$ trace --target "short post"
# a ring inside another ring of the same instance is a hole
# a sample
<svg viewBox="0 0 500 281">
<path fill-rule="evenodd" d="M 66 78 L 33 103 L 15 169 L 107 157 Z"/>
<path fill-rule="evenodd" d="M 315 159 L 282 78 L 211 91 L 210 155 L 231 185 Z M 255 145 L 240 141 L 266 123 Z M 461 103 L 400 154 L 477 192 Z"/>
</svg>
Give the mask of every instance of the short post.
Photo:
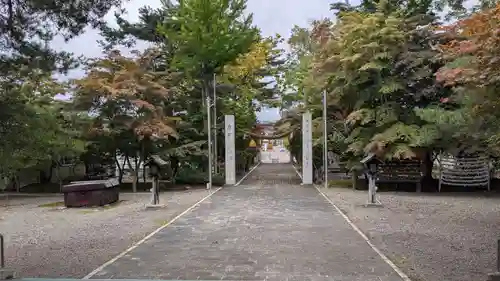
<svg viewBox="0 0 500 281">
<path fill-rule="evenodd" d="M 1 233 L 0 235 L 0 280 L 9 280 L 14 279 L 14 274 L 13 272 L 6 269 L 5 266 L 5 252 L 4 241 L 4 237 Z"/>
<path fill-rule="evenodd" d="M 497 272 L 500 272 L 500 239 L 498 240 L 497 241 Z"/>
<path fill-rule="evenodd" d="M 376 196 L 377 188 L 375 178 L 375 174 L 371 173 L 369 173 L 368 176 L 368 192 L 369 196 L 368 203 L 371 204 L 376 204 L 377 202 Z M 369 166 L 375 166 L 373 164 Z M 374 167 L 370 167 L 372 168 Z"/>
<path fill-rule="evenodd" d="M 152 187 L 151 194 L 152 192 L 151 200 L 151 204 L 153 205 L 157 205 L 160 203 L 159 200 L 159 180 L 157 176 L 154 176 L 152 182 Z"/>
<path fill-rule="evenodd" d="M 2 234 L 0 234 L 0 268 L 3 269 L 5 268 L 5 261 L 4 244 L 4 238 Z"/>
</svg>

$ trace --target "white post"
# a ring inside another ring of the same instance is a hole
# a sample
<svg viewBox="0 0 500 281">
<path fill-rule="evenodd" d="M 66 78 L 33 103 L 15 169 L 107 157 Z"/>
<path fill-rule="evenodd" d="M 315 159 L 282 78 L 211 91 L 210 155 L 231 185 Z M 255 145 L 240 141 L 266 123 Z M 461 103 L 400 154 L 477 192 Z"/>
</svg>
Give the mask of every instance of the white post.
<svg viewBox="0 0 500 281">
<path fill-rule="evenodd" d="M 327 120 L 327 94 L 326 89 L 323 93 L 323 121 L 324 129 L 323 127 L 324 133 L 323 131 L 324 137 L 323 135 L 324 140 L 323 147 L 323 152 L 324 178 L 324 187 L 328 189 L 328 150 L 327 143 L 328 145 L 327 139 L 328 141 Z"/>
<path fill-rule="evenodd" d="M 164 205 L 160 205 L 159 190 L 159 177 L 155 176 L 152 180 L 151 196 L 151 200 L 150 204 L 146 206 L 147 209 L 151 209 L 160 208 L 164 207 Z"/>
<path fill-rule="evenodd" d="M 313 175 L 312 152 L 312 114 L 308 111 L 302 115 L 302 154 L 303 159 L 302 164 L 302 180 L 304 185 L 309 185 L 313 184 Z"/>
<path fill-rule="evenodd" d="M 375 178 L 373 175 L 369 175 L 371 176 L 368 176 L 368 197 L 369 195 L 368 202 L 370 204 L 376 204 L 376 189 Z"/>
<path fill-rule="evenodd" d="M 231 185 L 236 184 L 236 178 L 235 143 L 235 119 L 234 115 L 225 115 L 225 180 L 226 184 Z"/>
<path fill-rule="evenodd" d="M 152 187 L 150 191 L 151 191 L 151 199 L 150 204 L 153 205 L 155 204 L 155 196 L 156 182 L 154 178 L 152 180 Z"/>
<path fill-rule="evenodd" d="M 207 90 L 206 100 L 206 104 L 208 128 L 208 161 L 209 167 L 208 172 L 209 174 L 207 186 L 207 189 L 211 191 L 212 187 L 212 175 L 213 169 L 212 140 L 211 110 L 210 97 L 210 96 Z"/>
<path fill-rule="evenodd" d="M 154 177 L 152 181 L 152 200 L 151 204 L 154 205 L 158 205 L 159 203 L 158 189 L 159 187 L 158 178 L 156 177 Z"/>
<path fill-rule="evenodd" d="M 370 164 L 369 166 L 368 185 L 368 196 L 369 196 L 368 200 L 368 204 L 377 204 L 376 194 L 377 190 L 376 182 L 376 178 L 375 174 L 377 170 L 377 168 L 376 164 Z"/>
<path fill-rule="evenodd" d="M 214 72 L 213 77 L 213 109 L 214 129 L 214 170 L 215 174 L 219 174 L 218 165 L 218 153 L 217 132 L 217 109 L 216 102 L 217 104 L 216 85 L 216 75 Z"/>
</svg>

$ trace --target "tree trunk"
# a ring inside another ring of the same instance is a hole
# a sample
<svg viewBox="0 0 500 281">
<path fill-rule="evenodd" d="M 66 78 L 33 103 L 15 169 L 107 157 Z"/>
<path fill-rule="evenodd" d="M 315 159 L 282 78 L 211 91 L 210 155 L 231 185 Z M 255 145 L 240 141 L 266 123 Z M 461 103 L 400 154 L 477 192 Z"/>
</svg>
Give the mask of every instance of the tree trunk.
<svg viewBox="0 0 500 281">
<path fill-rule="evenodd" d="M 426 151 L 422 160 L 422 167 L 423 179 L 426 181 L 432 181 L 432 173 L 433 167 L 432 150 L 428 150 L 430 151 Z"/>
<path fill-rule="evenodd" d="M 136 190 L 137 192 L 137 186 L 139 183 L 139 175 L 140 165 L 138 163 L 137 157 L 135 157 L 134 160 L 134 167 L 135 165 L 134 174 L 134 180 L 136 187 L 135 191 Z"/>
<path fill-rule="evenodd" d="M 351 173 L 351 177 L 353 190 L 357 190 L 358 188 L 358 171 L 354 169 L 353 169 Z"/>
<path fill-rule="evenodd" d="M 202 111 L 204 117 L 206 117 L 208 112 L 207 111 L 207 101 L 209 101 L 209 85 L 207 85 L 211 82 L 204 77 L 202 81 L 202 98 L 201 113 Z M 207 134 L 211 132 L 210 128 L 211 120 L 206 119 L 208 118 L 203 118 L 204 120 L 203 132 Z M 212 148 L 211 144 L 206 144 L 208 145 L 208 149 L 212 149 Z"/>
<path fill-rule="evenodd" d="M 14 177 L 14 185 L 16 189 L 16 193 L 17 192 L 19 193 L 21 188 L 19 178 L 17 172 L 16 175 Z"/>
<path fill-rule="evenodd" d="M 46 171 L 45 171 L 41 169 L 40 171 L 39 169 L 39 182 L 40 184 L 44 184 L 48 183 L 47 177 L 48 178 L 46 174 L 47 174 Z"/>
<path fill-rule="evenodd" d="M 146 158 L 146 141 L 144 138 L 143 141 L 141 143 L 141 154 L 139 159 L 139 163 L 142 163 Z M 146 177 L 146 167 L 144 164 L 142 168 L 143 176 L 142 174 L 143 183 L 146 183 L 147 178 Z"/>
<path fill-rule="evenodd" d="M 176 157 L 172 157 L 170 158 L 170 162 L 172 173 L 171 178 L 170 180 L 174 183 L 175 183 L 175 179 L 178 171 L 179 166 L 179 162 L 177 158 Z"/>
<path fill-rule="evenodd" d="M 137 159 L 135 159 L 134 168 L 130 161 L 129 157 L 127 156 L 126 155 L 126 160 L 130 169 L 131 169 L 132 173 L 132 190 L 135 194 L 137 191 L 137 184 L 138 174 L 137 163 Z"/>
<path fill-rule="evenodd" d="M 60 166 L 61 166 L 59 162 L 58 161 L 54 161 L 55 166 L 52 167 L 55 169 L 55 173 L 59 184 L 60 192 L 62 192 L 62 185 L 63 187 L 62 179 L 60 173 Z"/>
<path fill-rule="evenodd" d="M 40 176 L 40 183 L 43 184 L 50 183 L 52 179 L 53 175 L 53 169 L 58 166 L 56 161 L 51 161 L 50 164 L 48 173 L 47 171 L 42 169 L 38 172 L 40 172 L 39 178 Z"/>
<path fill-rule="evenodd" d="M 52 171 L 52 167 L 50 167 L 49 170 L 48 174 L 47 171 L 41 169 L 39 172 L 40 183 L 43 184 L 49 183 L 51 180 Z"/>
<path fill-rule="evenodd" d="M 417 191 L 421 191 L 423 187 L 428 186 L 432 186 L 433 184 L 433 176 L 432 178 L 433 165 L 432 150 L 427 150 L 429 151 L 426 151 L 422 160 L 422 170 L 423 176 L 422 180 L 417 187 Z"/>
<path fill-rule="evenodd" d="M 84 160 L 83 163 L 84 161 L 85 171 L 85 178 L 88 178 L 88 173 L 89 175 L 91 168 L 90 170 L 91 164 L 87 162 L 89 161 Z"/>
<path fill-rule="evenodd" d="M 116 166 L 118 170 L 118 178 L 119 184 L 122 184 L 123 182 L 123 170 L 122 166 L 123 168 L 125 164 L 124 162 L 122 165 L 121 167 L 120 164 L 116 155 L 115 156 L 115 160 Z M 125 163 L 125 160 L 124 161 Z"/>
</svg>

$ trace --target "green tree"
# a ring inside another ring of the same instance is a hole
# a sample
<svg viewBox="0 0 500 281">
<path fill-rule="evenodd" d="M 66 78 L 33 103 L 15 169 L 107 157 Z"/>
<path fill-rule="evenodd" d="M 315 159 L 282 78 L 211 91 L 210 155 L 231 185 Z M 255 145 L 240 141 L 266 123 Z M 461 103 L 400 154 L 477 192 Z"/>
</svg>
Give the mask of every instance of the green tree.
<svg viewBox="0 0 500 281">
<path fill-rule="evenodd" d="M 427 165 L 426 176 L 430 177 L 432 165 L 431 155 L 432 151 L 447 148 L 458 143 L 458 139 L 451 143 L 442 126 L 446 119 L 431 121 L 432 109 L 444 110 L 449 118 L 458 117 L 440 102 L 451 95 L 450 88 L 435 80 L 435 73 L 445 64 L 445 59 L 439 55 L 438 45 L 449 40 L 441 33 L 435 32 L 436 18 L 432 16 L 434 9 L 431 2 L 410 3 L 415 7 L 402 3 L 393 3 L 389 1 L 373 2 L 374 8 L 369 7 L 366 1 L 355 8 L 345 4 L 334 6 L 338 10 L 336 23 L 327 19 L 314 22 L 308 30 L 296 28 L 292 37 L 296 45 L 293 54 L 294 62 L 290 77 L 291 84 L 305 94 L 306 108 L 312 112 L 315 123 L 322 121 L 322 92 L 327 91 L 329 147 L 336 152 L 353 167 L 366 152 L 374 152 L 384 158 L 410 158 L 417 157 L 423 159 Z M 319 131 L 314 134 L 318 137 L 323 133 Z"/>
<path fill-rule="evenodd" d="M 158 31 L 158 25 L 163 23 L 167 17 L 173 10 L 177 9 L 178 5 L 165 0 L 163 8 L 155 9 L 148 6 L 141 7 L 138 11 L 139 17 L 138 21 L 132 23 L 122 16 L 124 11 L 115 14 L 115 20 L 118 27 L 107 25 L 100 25 L 101 34 L 105 39 L 99 42 L 103 48 L 110 51 L 120 45 L 130 48 L 135 46 L 138 40 L 140 40 L 155 44 L 160 44 L 165 41 L 165 36 Z M 170 26 L 171 29 L 179 29 L 175 26 Z"/>
<path fill-rule="evenodd" d="M 198 112 L 203 114 L 202 119 L 206 112 L 206 102 L 215 102 L 209 98 L 212 90 L 216 86 L 211 83 L 214 74 L 220 75 L 224 73 L 224 67 L 234 62 L 242 55 L 250 51 L 253 44 L 259 40 L 259 31 L 252 24 L 252 15 L 245 16 L 246 0 L 218 0 L 214 1 L 202 0 L 182 0 L 176 8 L 165 4 L 164 11 L 166 16 L 158 30 L 165 38 L 165 53 L 172 53 L 170 68 L 182 73 L 193 80 L 195 87 L 201 91 L 195 92 L 190 97 L 201 102 Z M 212 133 L 212 120 L 205 120 L 203 132 Z M 248 103 L 247 98 L 242 101 Z M 216 132 L 215 136 L 220 135 Z"/>
<path fill-rule="evenodd" d="M 240 55 L 248 52 L 253 44 L 258 38 L 258 30 L 252 26 L 252 15 L 244 16 L 247 1 L 241 0 L 226 1 L 222 0 L 213 1 L 203 0 L 184 0 L 179 2 L 179 6 L 175 9 L 167 5 L 165 8 L 167 16 L 159 27 L 159 32 L 165 36 L 167 52 L 175 49 L 170 67 L 182 72 L 187 76 L 201 80 L 201 99 L 204 103 L 210 92 L 210 83 L 214 73 L 222 73 L 224 66 L 236 60 Z M 206 112 L 204 105 L 200 112 Z"/>
<path fill-rule="evenodd" d="M 160 69 L 178 73 L 180 78 L 176 85 L 178 90 L 166 109 L 181 119 L 177 126 L 179 138 L 164 145 L 162 154 L 173 162 L 182 162 L 182 165 L 193 166 L 195 171 L 206 170 L 206 157 L 208 150 L 206 143 L 208 128 L 206 121 L 206 92 L 212 96 L 213 87 L 212 80 L 214 71 L 217 75 L 215 89 L 217 96 L 216 104 L 217 112 L 212 116 L 218 116 L 214 122 L 219 125 L 215 133 L 219 144 L 224 144 L 222 125 L 224 114 L 235 114 L 237 130 L 237 149 L 246 150 L 249 141 L 248 134 L 256 122 L 256 111 L 260 110 L 261 106 L 275 104 L 279 91 L 270 77 L 277 77 L 282 70 L 282 51 L 277 47 L 283 40 L 278 36 L 266 38 L 261 38 L 257 29 L 251 26 L 251 17 L 244 17 L 245 1 L 226 2 L 220 1 L 186 1 L 178 4 L 165 3 L 163 8 L 154 10 L 147 7 L 140 9 L 140 19 L 138 23 L 130 23 L 117 14 L 118 28 L 104 27 L 101 32 L 106 38 L 105 47 L 109 48 L 117 45 L 132 46 L 136 40 L 145 40 L 155 45 L 162 46 L 162 61 L 156 64 Z M 143 32 L 159 25 L 162 27 L 152 32 Z M 223 145 L 220 145 L 218 154 L 223 155 Z M 199 145 L 203 145 L 203 149 L 199 150 Z M 210 66 L 204 69 L 203 65 Z M 215 13 L 219 16 L 211 16 Z"/>
<path fill-rule="evenodd" d="M 3 31 L 1 37 L 0 73 L 2 77 L 0 84 L 0 112 L 0 151 L 2 158 L 0 169 L 3 175 L 14 174 L 19 169 L 35 166 L 43 162 L 56 160 L 63 156 L 68 156 L 81 147 L 68 121 L 66 114 L 61 114 L 59 105 L 52 100 L 56 94 L 64 94 L 69 90 L 66 86 L 56 82 L 51 76 L 56 72 L 64 72 L 76 66 L 80 60 L 70 53 L 51 49 L 48 43 L 58 35 L 68 40 L 82 33 L 89 24 L 94 27 L 101 25 L 103 16 L 112 8 L 121 4 L 122 0 L 70 1 L 34 1 L 30 0 L 14 1 L 8 0 L 1 3 L 3 16 L 0 20 L 0 27 Z"/>
<path fill-rule="evenodd" d="M 445 44 L 438 46 L 449 63 L 441 68 L 437 75 L 439 81 L 454 88 L 454 95 L 442 102 L 450 107 L 457 108 L 452 116 L 448 117 L 442 125 L 443 129 L 447 129 L 450 135 L 458 139 L 462 145 L 459 149 L 464 149 L 466 145 L 470 149 L 488 149 L 493 155 L 498 156 L 499 149 L 500 132 L 497 127 L 500 122 L 500 116 L 497 109 L 499 105 L 497 90 L 499 86 L 498 78 L 500 74 L 497 66 L 498 54 L 499 50 L 498 45 L 497 31 L 500 24 L 498 17 L 500 13 L 500 4 L 493 8 L 483 10 L 443 28 L 442 29 L 449 37 L 455 39 Z M 440 111 L 435 110 L 435 115 L 441 116 Z"/>
<path fill-rule="evenodd" d="M 169 73 L 153 71 L 151 66 L 160 53 L 154 49 L 149 49 L 142 53 L 136 53 L 134 58 L 123 57 L 118 51 L 110 51 L 105 58 L 95 60 L 88 65 L 88 72 L 87 76 L 76 81 L 78 87 L 73 100 L 75 108 L 91 114 L 96 115 L 93 130 L 95 136 L 101 138 L 105 136 L 111 138 L 110 154 L 115 155 L 117 150 L 124 155 L 128 165 L 134 174 L 134 181 L 133 190 L 136 191 L 138 168 L 147 158 L 153 150 L 152 145 L 154 141 L 177 138 L 176 123 L 172 115 L 166 115 L 166 108 L 171 96 L 175 95 L 175 88 L 171 87 L 171 77 Z M 137 159 L 135 166 L 130 162 L 130 158 Z"/>
<path fill-rule="evenodd" d="M 1 3 L 4 15 L 0 20 L 0 27 L 2 31 L 2 54 L 0 58 L 0 70 L 3 77 L 12 75 L 16 72 L 27 72 L 34 68 L 50 72 L 67 70 L 75 62 L 70 53 L 56 51 L 50 48 L 48 42 L 59 35 L 68 40 L 83 33 L 84 29 L 89 25 L 97 27 L 103 24 L 103 18 L 111 8 L 119 6 L 123 0 L 64 1 L 48 1 L 26 0 L 18 1 L 8 0 Z"/>
<path fill-rule="evenodd" d="M 348 118 L 354 128 L 349 137 L 349 151 L 360 156 L 366 152 L 374 152 L 387 157 L 406 158 L 415 157 L 418 149 L 430 147 L 439 136 L 439 132 L 419 118 L 413 109 L 430 105 L 449 93 L 434 80 L 434 74 L 440 66 L 436 58 L 437 52 L 429 47 L 437 40 L 430 29 L 416 28 L 426 22 L 412 21 L 393 15 L 388 16 L 381 12 L 366 14 L 355 12 L 348 12 L 343 15 L 334 32 L 335 40 L 326 48 L 332 48 L 328 53 L 333 54 L 322 67 L 332 70 L 328 83 L 335 95 L 340 96 L 340 101 L 351 103 L 353 111 Z M 356 96 L 354 105 L 351 99 L 345 99 L 341 96 L 351 97 Z"/>
<path fill-rule="evenodd" d="M 28 77 L 18 77 L 22 83 L 10 84 L 11 87 L 2 89 L 2 98 L 8 97 L 7 100 L 2 100 L 4 110 L 1 117 L 3 121 L 0 127 L 2 139 L 0 143 L 0 152 L 1 158 L 0 165 L 2 176 L 14 176 L 20 169 L 37 167 L 42 164 L 46 164 L 55 168 L 59 167 L 59 161 L 64 157 L 75 157 L 84 150 L 85 143 L 82 139 L 80 133 L 77 129 L 79 118 L 63 111 L 64 104 L 54 101 L 54 96 L 64 93 L 67 89 L 67 85 L 58 82 L 44 72 L 33 73 Z"/>
<path fill-rule="evenodd" d="M 218 0 L 214 1 L 202 0 L 181 0 L 177 9 L 167 5 L 165 7 L 167 15 L 164 21 L 159 27 L 159 33 L 165 36 L 167 45 L 176 47 L 172 66 L 194 77 L 208 75 L 211 79 L 211 74 L 222 71 L 223 66 L 234 61 L 239 55 L 248 52 L 251 46 L 258 38 L 258 30 L 252 26 L 252 15 L 245 16 L 246 0 Z"/>
</svg>

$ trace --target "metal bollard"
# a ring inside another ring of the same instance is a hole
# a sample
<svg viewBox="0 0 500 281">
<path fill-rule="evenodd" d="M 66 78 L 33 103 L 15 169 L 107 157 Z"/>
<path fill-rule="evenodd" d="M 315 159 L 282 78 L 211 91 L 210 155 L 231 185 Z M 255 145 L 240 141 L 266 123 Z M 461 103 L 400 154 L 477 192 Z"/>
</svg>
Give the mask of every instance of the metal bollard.
<svg viewBox="0 0 500 281">
<path fill-rule="evenodd" d="M 0 235 L 0 280 L 11 280 L 15 277 L 13 272 L 5 268 L 5 252 L 4 241 L 4 237 L 1 233 Z"/>
<path fill-rule="evenodd" d="M 489 274 L 488 273 L 488 277 L 487 281 L 500 281 L 500 239 L 498 240 L 497 241 L 497 272 Z"/>
<path fill-rule="evenodd" d="M 500 272 L 500 239 L 498 240 L 497 241 L 497 272 Z"/>
<path fill-rule="evenodd" d="M 0 269 L 4 269 L 5 267 L 5 260 L 4 243 L 4 237 L 1 233 L 0 235 Z"/>
</svg>

